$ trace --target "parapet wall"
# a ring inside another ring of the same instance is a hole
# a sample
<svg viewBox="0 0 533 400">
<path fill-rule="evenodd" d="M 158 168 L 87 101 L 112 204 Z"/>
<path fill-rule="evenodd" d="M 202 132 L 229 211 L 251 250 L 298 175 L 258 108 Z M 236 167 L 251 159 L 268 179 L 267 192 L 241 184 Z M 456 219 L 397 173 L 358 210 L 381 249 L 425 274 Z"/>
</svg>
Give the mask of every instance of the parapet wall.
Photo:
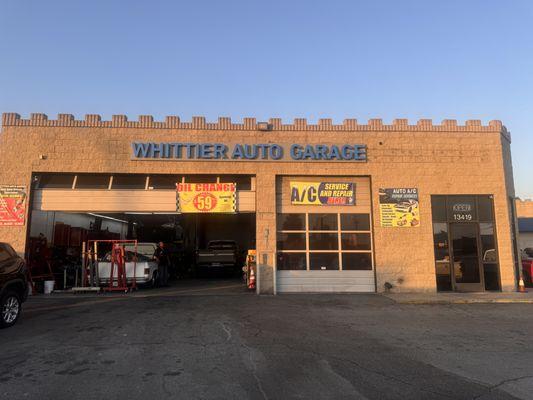
<svg viewBox="0 0 533 400">
<path fill-rule="evenodd" d="M 516 213 L 518 218 L 533 218 L 533 200 L 529 199 L 523 200 L 517 199 L 516 202 Z"/>
<path fill-rule="evenodd" d="M 3 113 L 2 118 L 2 126 L 32 126 L 55 127 L 95 127 L 118 128 L 188 129 L 224 130 L 301 131 L 413 131 L 462 132 L 500 132 L 508 137 L 508 132 L 500 120 L 493 120 L 483 126 L 480 120 L 467 120 L 465 125 L 458 125 L 456 120 L 443 120 L 440 125 L 434 125 L 431 119 L 421 119 L 414 125 L 410 125 L 407 119 L 396 119 L 390 124 L 383 124 L 382 119 L 370 119 L 367 124 L 359 124 L 356 119 L 345 119 L 342 124 L 333 124 L 331 119 L 320 119 L 317 124 L 308 124 L 305 118 L 296 119 L 290 124 L 284 124 L 280 118 L 272 118 L 265 122 L 259 122 L 254 118 L 244 118 L 242 123 L 233 123 L 230 118 L 220 117 L 217 122 L 206 122 L 205 117 L 193 117 L 191 122 L 182 122 L 178 116 L 167 116 L 164 121 L 155 121 L 152 115 L 140 115 L 137 121 L 129 121 L 125 115 L 113 115 L 111 121 L 103 121 L 100 115 L 94 114 L 87 114 L 83 120 L 76 120 L 72 114 L 58 114 L 57 120 L 49 120 L 46 114 L 32 113 L 29 119 L 22 119 L 18 113 Z"/>
</svg>

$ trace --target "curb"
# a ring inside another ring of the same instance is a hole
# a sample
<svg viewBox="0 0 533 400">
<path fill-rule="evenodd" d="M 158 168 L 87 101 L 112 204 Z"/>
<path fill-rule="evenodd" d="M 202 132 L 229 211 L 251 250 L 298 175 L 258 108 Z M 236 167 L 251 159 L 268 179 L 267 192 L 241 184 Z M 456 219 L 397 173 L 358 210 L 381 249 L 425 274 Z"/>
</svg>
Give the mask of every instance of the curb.
<svg viewBox="0 0 533 400">
<path fill-rule="evenodd" d="M 468 299 L 446 300 L 400 300 L 389 298 L 399 304 L 422 305 L 440 305 L 463 304 L 533 304 L 533 299 Z"/>
</svg>

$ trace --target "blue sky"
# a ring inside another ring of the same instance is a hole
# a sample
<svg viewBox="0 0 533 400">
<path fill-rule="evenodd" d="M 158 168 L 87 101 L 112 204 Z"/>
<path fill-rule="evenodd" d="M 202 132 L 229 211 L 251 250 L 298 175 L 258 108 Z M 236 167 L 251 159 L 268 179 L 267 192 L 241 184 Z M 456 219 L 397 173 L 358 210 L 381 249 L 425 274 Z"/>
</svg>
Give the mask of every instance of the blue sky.
<svg viewBox="0 0 533 400">
<path fill-rule="evenodd" d="M 396 118 L 407 118 L 413 122 L 420 118 L 471 120 L 501 119 L 512 133 L 515 180 L 519 197 L 533 197 L 533 85 L 533 1 L 454 1 L 371 1 L 227 0 L 165 1 L 71 0 L 53 1 L 0 0 L 0 112 L 14 111 L 26 116 L 31 112 L 43 112 L 54 118 L 57 113 L 71 113 L 81 119 L 85 113 L 98 113 L 108 118 L 113 114 L 125 114 L 134 119 L 140 114 L 151 114 L 160 120 L 166 115 L 178 115 L 184 119 L 200 114 L 213 121 L 220 116 L 229 116 L 236 120 L 249 116 L 261 119 L 280 117 L 287 120 L 303 116 L 314 122 L 319 118 L 330 118 L 338 122 L 350 117 L 364 121 L 370 118 L 381 118 L 387 123 Z"/>
</svg>

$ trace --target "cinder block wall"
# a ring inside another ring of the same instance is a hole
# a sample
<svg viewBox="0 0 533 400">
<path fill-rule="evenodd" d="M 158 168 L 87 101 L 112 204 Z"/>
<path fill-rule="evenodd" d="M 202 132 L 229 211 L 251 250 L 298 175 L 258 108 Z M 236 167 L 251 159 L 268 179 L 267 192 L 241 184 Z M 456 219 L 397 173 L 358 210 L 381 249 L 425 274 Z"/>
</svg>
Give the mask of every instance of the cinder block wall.
<svg viewBox="0 0 533 400">
<path fill-rule="evenodd" d="M 525 200 L 516 200 L 516 209 L 517 217 L 526 218 L 533 218 L 533 200 L 529 199 Z"/>
<path fill-rule="evenodd" d="M 114 115 L 111 121 L 102 121 L 99 115 L 87 115 L 84 120 L 76 120 L 70 114 L 60 114 L 56 120 L 49 120 L 45 114 L 32 114 L 29 119 L 22 119 L 17 113 L 3 114 L 0 141 L 0 184 L 30 185 L 31 172 L 153 173 L 251 174 L 257 177 L 257 248 L 260 263 L 259 290 L 263 293 L 272 293 L 273 286 L 276 240 L 275 209 L 275 176 L 280 175 L 359 175 L 371 177 L 374 221 L 373 225 L 377 283 L 377 290 L 382 291 L 384 282 L 392 282 L 398 291 L 436 291 L 430 200 L 431 194 L 494 194 L 498 247 L 503 291 L 513 290 L 515 286 L 509 210 L 509 198 L 514 196 L 510 163 L 510 135 L 500 121 L 491 121 L 487 126 L 476 120 L 467 121 L 464 126 L 451 119 L 434 126 L 431 120 L 420 120 L 413 126 L 404 119 L 395 120 L 387 126 L 379 119 L 371 119 L 364 125 L 350 118 L 337 126 L 326 118 L 311 126 L 304 118 L 285 125 L 280 119 L 269 119 L 270 131 L 261 131 L 255 118 L 245 118 L 242 123 L 234 123 L 228 118 L 221 118 L 215 123 L 209 123 L 202 117 L 194 117 L 191 122 L 183 122 L 177 117 L 169 116 L 162 122 L 155 122 L 151 116 L 140 116 L 137 121 L 130 121 L 123 115 Z M 368 159 L 367 163 L 325 162 L 315 163 L 307 162 L 147 161 L 131 160 L 131 141 L 178 141 L 244 143 L 291 143 L 328 144 L 361 143 L 367 145 Z M 418 187 L 420 195 L 421 225 L 417 228 L 382 228 L 379 224 L 378 191 L 380 187 Z M 0 240 L 11 242 L 19 252 L 24 252 L 27 227 L 0 227 Z"/>
</svg>

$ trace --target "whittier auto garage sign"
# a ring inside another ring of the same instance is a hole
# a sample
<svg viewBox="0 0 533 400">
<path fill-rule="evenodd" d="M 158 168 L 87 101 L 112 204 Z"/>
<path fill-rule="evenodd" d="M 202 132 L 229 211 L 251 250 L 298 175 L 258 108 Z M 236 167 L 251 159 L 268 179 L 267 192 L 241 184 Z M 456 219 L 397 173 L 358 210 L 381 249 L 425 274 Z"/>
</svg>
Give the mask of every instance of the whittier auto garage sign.
<svg viewBox="0 0 533 400">
<path fill-rule="evenodd" d="M 132 160 L 168 160 L 199 161 L 209 160 L 222 161 L 226 160 L 237 161 L 326 161 L 363 162 L 367 160 L 367 149 L 365 144 L 341 144 L 337 145 L 315 144 L 280 144 L 276 143 L 260 144 L 245 144 L 237 143 L 233 144 L 215 143 L 149 142 L 132 142 Z"/>
</svg>

